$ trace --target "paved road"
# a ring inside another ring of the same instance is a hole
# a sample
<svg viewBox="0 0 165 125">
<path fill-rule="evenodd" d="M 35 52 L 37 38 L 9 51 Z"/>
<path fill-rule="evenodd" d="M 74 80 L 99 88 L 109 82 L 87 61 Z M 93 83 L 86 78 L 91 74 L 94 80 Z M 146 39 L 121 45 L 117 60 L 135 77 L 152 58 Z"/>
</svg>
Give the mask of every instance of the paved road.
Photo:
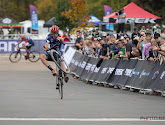
<svg viewBox="0 0 165 125">
<path fill-rule="evenodd" d="M 16 64 L 6 63 L 1 62 L 0 71 L 0 125 L 38 125 L 53 124 L 81 125 L 101 125 L 99 124 L 106 125 L 114 124 L 119 125 L 130 125 L 134 124 L 137 125 L 141 124 L 148 125 L 148 124 L 152 125 L 164 125 L 165 122 L 139 122 L 140 117 L 147 117 L 152 116 L 161 117 L 165 117 L 165 100 L 163 97 L 155 96 L 144 95 L 127 91 L 119 90 L 91 85 L 86 84 L 81 81 L 74 79 L 70 76 L 70 82 L 64 85 L 64 100 L 59 99 L 58 90 L 56 92 L 55 79 L 47 69 L 42 67 L 40 62 L 34 64 L 27 62 L 21 62 Z M 111 121 L 116 119 L 123 120 L 123 118 L 130 118 L 126 121 Z M 129 120 L 133 120 L 134 118 L 136 121 L 129 122 Z M 13 118 L 18 118 L 15 122 Z M 95 118 L 93 122 L 91 118 Z M 10 118 L 7 121 L 6 118 Z"/>
</svg>

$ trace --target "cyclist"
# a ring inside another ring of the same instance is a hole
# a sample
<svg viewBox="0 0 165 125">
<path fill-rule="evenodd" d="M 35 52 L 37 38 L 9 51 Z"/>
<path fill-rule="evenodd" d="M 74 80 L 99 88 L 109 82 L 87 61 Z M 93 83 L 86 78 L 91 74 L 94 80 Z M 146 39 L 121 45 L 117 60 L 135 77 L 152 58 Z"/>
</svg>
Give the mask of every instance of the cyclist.
<svg viewBox="0 0 165 125">
<path fill-rule="evenodd" d="M 14 46 L 20 45 L 19 44 L 23 41 L 25 41 L 25 45 L 24 43 L 23 46 L 18 48 L 19 51 L 22 47 L 23 48 L 26 50 L 27 54 L 25 55 L 25 59 L 28 59 L 29 57 L 29 50 L 33 45 L 34 47 L 34 43 L 32 39 L 27 37 L 24 36 L 26 35 L 22 35 L 21 37 L 21 41 L 19 42 L 17 42 L 19 43 Z"/>
<path fill-rule="evenodd" d="M 59 32 L 59 27 L 55 25 L 54 24 L 51 28 L 51 34 L 48 35 L 46 39 L 46 43 L 43 49 L 44 49 L 45 52 L 48 48 L 50 44 L 50 48 L 51 47 L 55 44 L 58 44 L 52 49 L 54 49 L 59 53 L 62 55 L 61 46 L 61 42 L 65 41 L 64 40 L 64 39 L 60 37 Z M 48 61 L 53 61 L 50 55 L 51 54 L 48 54 L 44 55 L 46 54 L 41 54 L 40 58 L 43 64 L 47 67 L 48 67 L 48 69 L 52 71 L 52 75 L 55 76 L 56 74 L 55 70 L 49 65 Z M 64 74 L 64 78 L 65 82 L 68 82 L 69 78 L 65 72 Z M 61 65 L 64 70 L 66 70 L 66 69 L 63 63 Z"/>
</svg>

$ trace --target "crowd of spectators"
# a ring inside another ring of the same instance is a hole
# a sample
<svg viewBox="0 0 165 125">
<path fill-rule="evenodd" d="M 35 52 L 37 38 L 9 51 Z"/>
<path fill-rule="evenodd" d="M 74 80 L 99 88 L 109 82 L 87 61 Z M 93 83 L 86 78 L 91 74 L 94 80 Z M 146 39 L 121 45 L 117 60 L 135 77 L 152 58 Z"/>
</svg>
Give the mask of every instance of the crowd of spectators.
<svg viewBox="0 0 165 125">
<path fill-rule="evenodd" d="M 117 37 L 113 34 L 108 33 L 105 35 L 100 34 L 98 30 L 94 26 L 93 29 L 90 35 L 86 35 L 88 34 L 87 32 L 83 32 L 83 33 L 79 31 L 76 32 L 77 38 L 75 43 L 75 47 L 78 51 L 87 56 L 90 56 L 98 58 L 109 59 L 122 59 L 127 59 L 134 58 L 148 60 L 156 62 L 156 61 L 160 61 L 161 65 L 165 59 L 165 31 L 160 31 L 162 32 L 157 31 L 157 26 L 153 28 L 153 29 L 148 26 L 142 26 L 140 30 L 136 28 L 134 28 L 134 32 L 130 35 L 127 34 L 127 30 L 125 28 L 123 32 L 123 33 L 116 35 L 120 37 Z"/>
</svg>

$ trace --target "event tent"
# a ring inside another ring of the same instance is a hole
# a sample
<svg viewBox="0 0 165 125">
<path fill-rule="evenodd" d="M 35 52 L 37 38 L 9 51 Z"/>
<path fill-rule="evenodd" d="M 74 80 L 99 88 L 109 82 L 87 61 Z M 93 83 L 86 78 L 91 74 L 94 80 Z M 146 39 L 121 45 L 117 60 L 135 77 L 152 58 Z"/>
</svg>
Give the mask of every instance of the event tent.
<svg viewBox="0 0 165 125">
<path fill-rule="evenodd" d="M 50 26 L 54 25 L 55 17 L 52 17 L 51 19 L 47 21 L 44 25 L 44 27 L 52 27 Z"/>
<path fill-rule="evenodd" d="M 103 23 L 104 22 L 100 20 L 92 14 L 90 15 L 91 19 L 87 22 L 92 22 L 96 25 L 101 24 L 99 23 Z"/>
<path fill-rule="evenodd" d="M 162 18 L 152 14 L 136 5 L 135 3 L 131 2 L 131 3 L 124 7 L 124 11 L 127 15 L 126 19 L 126 23 L 154 23 L 152 24 L 156 23 L 161 24 L 161 20 Z M 116 12 L 113 13 L 103 17 L 103 22 L 108 23 L 117 23 L 117 17 Z"/>
<path fill-rule="evenodd" d="M 15 20 L 8 16 L 6 16 L 1 19 L 0 20 L 0 26 L 2 26 L 4 28 L 10 28 L 11 24 L 13 27 L 14 28 L 20 28 L 23 26 L 20 24 Z"/>
</svg>

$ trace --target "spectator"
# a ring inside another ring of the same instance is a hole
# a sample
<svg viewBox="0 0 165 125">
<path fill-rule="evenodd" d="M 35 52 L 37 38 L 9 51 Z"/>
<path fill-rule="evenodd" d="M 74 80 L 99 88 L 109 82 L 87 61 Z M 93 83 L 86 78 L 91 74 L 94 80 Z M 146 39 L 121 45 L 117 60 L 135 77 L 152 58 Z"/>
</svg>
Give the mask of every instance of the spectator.
<svg viewBox="0 0 165 125">
<path fill-rule="evenodd" d="M 163 62 L 164 60 L 165 62 L 165 39 L 162 39 L 161 42 L 162 45 L 161 46 L 157 45 L 159 46 L 153 46 L 153 50 L 158 52 L 160 55 L 160 66 Z"/>
<path fill-rule="evenodd" d="M 100 51 L 101 53 L 101 48 L 102 48 L 100 43 L 98 42 L 96 42 L 95 46 L 96 44 L 96 46 L 94 50 L 95 51 L 94 54 L 96 57 L 99 57 Z"/>
<path fill-rule="evenodd" d="M 126 15 L 127 16 L 125 12 L 124 14 L 124 9 L 120 9 L 122 10 L 118 10 L 120 11 L 115 14 L 119 17 L 117 17 L 118 19 L 117 33 L 118 34 L 119 34 L 121 30 L 122 34 L 125 26 L 126 19 Z"/>
<path fill-rule="evenodd" d="M 127 34 L 127 30 L 125 29 L 123 31 L 123 34 L 119 35 L 124 37 L 125 38 L 130 36 Z"/>
<path fill-rule="evenodd" d="M 0 39 L 3 39 L 4 38 L 4 34 L 2 26 L 0 26 Z"/>
<path fill-rule="evenodd" d="M 140 36 L 140 34 L 137 29 L 138 28 L 134 28 L 134 31 L 131 36 L 132 42 L 134 38 L 138 36 Z"/>
<path fill-rule="evenodd" d="M 94 25 L 93 28 L 91 32 L 92 36 L 95 36 L 96 30 Z"/>
<path fill-rule="evenodd" d="M 141 30 L 138 32 L 144 31 L 146 34 L 146 30 L 145 26 L 142 26 Z"/>
<path fill-rule="evenodd" d="M 101 49 L 99 55 L 100 58 L 106 59 L 106 58 L 107 54 L 106 56 L 107 52 L 107 45 L 106 45 L 104 40 L 103 39 L 99 39 L 99 42 L 101 46 Z"/>
<path fill-rule="evenodd" d="M 125 51 L 123 51 L 123 53 L 126 52 L 125 55 L 122 56 L 122 57 L 130 59 L 132 56 L 131 51 L 132 53 L 132 43 L 127 41 L 128 40 L 124 39 L 124 37 L 121 38 L 122 42 L 124 48 L 125 46 Z"/>
<path fill-rule="evenodd" d="M 142 59 L 146 59 L 145 58 L 143 51 L 145 43 L 146 34 L 143 30 L 140 34 L 140 37 L 136 37 L 137 40 L 139 41 L 137 47 L 140 51 L 141 49 L 142 55 Z"/>
<path fill-rule="evenodd" d="M 81 36 L 81 34 L 78 30 L 77 34 L 77 38 L 75 44 L 75 46 L 76 50 L 81 51 L 83 47 L 83 40 Z"/>
<path fill-rule="evenodd" d="M 138 42 L 137 38 L 136 40 L 135 38 L 132 42 L 132 50 L 131 55 L 132 53 L 132 58 L 137 58 L 141 59 L 142 54 L 140 50 L 137 48 Z"/>
<path fill-rule="evenodd" d="M 149 52 L 149 56 L 147 60 L 154 61 L 154 62 L 159 60 L 158 53 L 158 52 L 153 50 L 154 45 L 155 46 L 158 47 L 157 43 L 156 43 L 155 39 L 152 39 L 151 42 L 151 46 L 153 47 L 150 47 Z"/>
<path fill-rule="evenodd" d="M 87 32 L 84 31 L 83 34 L 83 39 L 86 40 L 87 40 L 88 37 Z"/>
<path fill-rule="evenodd" d="M 85 41 L 87 42 L 85 47 L 84 49 L 84 53 L 87 57 L 87 55 L 93 56 L 94 50 L 92 45 L 92 41 L 90 40 Z"/>
<path fill-rule="evenodd" d="M 98 29 L 97 28 L 94 36 L 94 37 L 98 38 L 96 37 L 101 37 L 101 36 Z"/>
<path fill-rule="evenodd" d="M 111 35 L 110 38 L 110 44 L 114 44 L 116 41 L 116 39 L 114 35 Z"/>
<path fill-rule="evenodd" d="M 13 35 L 15 32 L 15 30 L 13 26 L 11 25 L 9 29 L 8 30 L 9 34 L 9 38 L 12 38 L 12 40 L 14 36 Z"/>
<path fill-rule="evenodd" d="M 121 41 L 117 40 L 119 41 L 116 41 L 116 43 L 112 45 L 111 54 L 114 53 L 114 55 L 116 55 L 120 52 L 122 45 L 121 46 Z"/>
<path fill-rule="evenodd" d="M 70 37 L 65 33 L 67 32 L 63 32 L 62 38 L 64 39 L 64 42 L 69 42 L 70 41 Z"/>
<path fill-rule="evenodd" d="M 146 60 L 148 60 L 149 54 L 149 50 L 151 47 L 151 39 L 150 39 L 146 37 L 145 39 L 145 43 L 143 52 Z"/>
</svg>

